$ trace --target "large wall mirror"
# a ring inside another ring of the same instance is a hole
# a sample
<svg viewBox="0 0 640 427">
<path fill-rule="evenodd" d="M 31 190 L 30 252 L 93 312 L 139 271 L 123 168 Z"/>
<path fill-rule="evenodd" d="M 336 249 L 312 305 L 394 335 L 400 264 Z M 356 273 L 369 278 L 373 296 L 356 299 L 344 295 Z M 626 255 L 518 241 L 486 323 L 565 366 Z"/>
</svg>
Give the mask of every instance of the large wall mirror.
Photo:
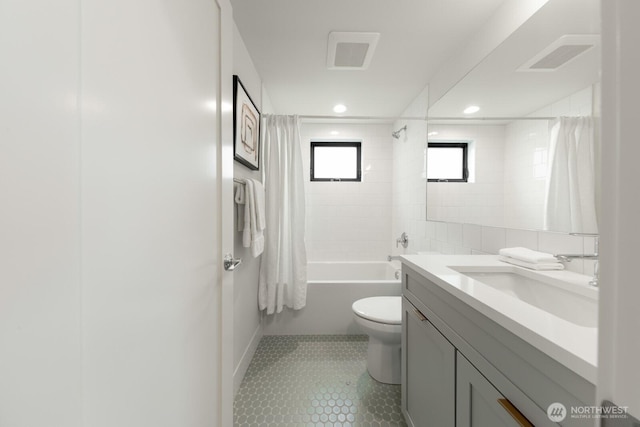
<svg viewBox="0 0 640 427">
<path fill-rule="evenodd" d="M 600 34 L 599 0 L 550 0 L 440 99 L 432 103 L 428 113 L 428 137 L 430 145 L 428 157 L 427 220 L 467 223 L 500 227 L 576 233 L 597 233 L 597 210 L 599 171 L 598 119 L 599 115 Z M 466 108 L 474 105 L 480 108 L 476 113 L 463 113 Z M 447 175 L 445 162 L 451 162 L 453 172 Z M 459 163 L 466 160 L 466 169 L 458 173 Z M 465 147 L 465 153 L 454 151 L 461 145 Z M 454 145 L 447 154 L 447 145 Z"/>
</svg>

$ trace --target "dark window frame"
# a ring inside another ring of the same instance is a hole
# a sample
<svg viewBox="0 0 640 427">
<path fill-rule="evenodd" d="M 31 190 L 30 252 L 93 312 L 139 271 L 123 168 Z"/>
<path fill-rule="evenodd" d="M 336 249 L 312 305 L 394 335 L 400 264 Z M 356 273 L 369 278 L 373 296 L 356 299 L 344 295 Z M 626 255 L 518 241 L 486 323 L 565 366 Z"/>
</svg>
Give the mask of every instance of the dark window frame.
<svg viewBox="0 0 640 427">
<path fill-rule="evenodd" d="M 462 148 L 463 152 L 462 165 L 462 179 L 450 179 L 428 178 L 427 181 L 430 182 L 468 182 L 469 175 L 468 162 L 468 142 L 428 142 L 427 150 L 430 148 Z"/>
<path fill-rule="evenodd" d="M 361 149 L 361 142 L 349 141 L 311 141 L 310 181 L 331 182 L 361 182 L 362 178 L 361 166 L 362 162 Z M 314 173 L 315 161 L 314 157 L 315 147 L 355 147 L 357 152 L 356 155 L 356 162 L 357 174 L 356 178 L 343 178 L 339 177 L 331 178 L 315 178 Z"/>
</svg>

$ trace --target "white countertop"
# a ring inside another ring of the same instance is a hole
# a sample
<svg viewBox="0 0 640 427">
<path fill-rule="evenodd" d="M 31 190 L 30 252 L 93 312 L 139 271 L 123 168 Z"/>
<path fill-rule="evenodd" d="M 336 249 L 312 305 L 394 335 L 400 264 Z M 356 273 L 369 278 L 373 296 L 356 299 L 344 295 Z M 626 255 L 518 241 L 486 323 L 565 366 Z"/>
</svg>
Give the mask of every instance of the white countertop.
<svg viewBox="0 0 640 427">
<path fill-rule="evenodd" d="M 499 261 L 497 256 L 491 255 L 403 255 L 402 259 L 407 265 L 459 299 L 584 378 L 594 384 L 597 380 L 597 343 L 598 332 L 597 327 L 580 326 L 497 290 L 453 269 L 457 267 L 475 267 L 484 268 L 509 266 L 518 269 L 522 268 Z M 577 293 L 597 300 L 597 289 L 587 285 L 591 277 L 563 270 L 561 271 L 535 271 L 535 273 L 565 282 L 567 288 Z"/>
</svg>

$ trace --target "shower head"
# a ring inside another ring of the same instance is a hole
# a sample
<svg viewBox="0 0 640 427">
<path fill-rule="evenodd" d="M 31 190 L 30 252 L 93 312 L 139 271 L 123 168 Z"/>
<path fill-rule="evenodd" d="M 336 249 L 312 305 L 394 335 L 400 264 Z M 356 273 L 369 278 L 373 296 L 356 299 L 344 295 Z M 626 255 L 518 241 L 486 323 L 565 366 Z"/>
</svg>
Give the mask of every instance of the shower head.
<svg viewBox="0 0 640 427">
<path fill-rule="evenodd" d="M 398 139 L 400 138 L 400 134 L 403 130 L 404 131 L 406 132 L 407 127 L 405 124 L 405 126 L 401 128 L 396 131 L 392 132 L 392 134 L 393 138 Z"/>
</svg>

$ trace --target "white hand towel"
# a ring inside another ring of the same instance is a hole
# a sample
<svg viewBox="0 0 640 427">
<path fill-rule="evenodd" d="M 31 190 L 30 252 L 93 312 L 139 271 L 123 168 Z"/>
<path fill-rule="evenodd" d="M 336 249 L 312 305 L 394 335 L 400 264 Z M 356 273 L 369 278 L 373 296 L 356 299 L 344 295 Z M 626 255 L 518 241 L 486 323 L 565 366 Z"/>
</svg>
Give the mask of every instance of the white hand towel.
<svg viewBox="0 0 640 427">
<path fill-rule="evenodd" d="M 251 251 L 253 257 L 258 257 L 264 250 L 264 231 L 266 223 L 265 218 L 265 202 L 264 187 L 259 181 L 252 179 L 248 179 L 251 183 L 252 190 L 251 217 Z"/>
<path fill-rule="evenodd" d="M 257 225 L 258 229 L 262 231 L 266 228 L 265 209 L 265 191 L 262 183 L 256 180 L 252 180 L 254 185 L 254 194 L 256 210 L 257 221 Z"/>
<path fill-rule="evenodd" d="M 237 231 L 243 231 L 245 226 L 244 216 L 245 194 L 245 186 L 242 184 L 235 184 L 235 191 L 234 200 L 236 205 L 237 211 L 237 216 L 236 220 L 237 226 Z"/>
<path fill-rule="evenodd" d="M 247 248 L 251 246 L 251 213 L 253 209 L 253 203 L 254 199 L 253 194 L 253 182 L 248 179 L 245 182 L 245 204 L 244 208 L 243 231 L 243 247 L 247 247 Z"/>
<path fill-rule="evenodd" d="M 245 204 L 243 238 L 243 246 L 251 248 L 252 257 L 258 257 L 264 250 L 264 232 L 265 226 L 264 189 L 261 183 L 252 179 L 246 179 L 245 190 Z"/>
<path fill-rule="evenodd" d="M 507 263 L 530 269 L 537 270 L 560 270 L 564 269 L 564 265 L 558 262 L 536 263 L 532 263 L 520 260 L 513 258 L 500 255 L 499 260 Z"/>
<path fill-rule="evenodd" d="M 559 260 L 551 254 L 542 252 L 535 251 L 522 247 L 514 247 L 512 248 L 506 248 L 500 249 L 499 254 L 503 256 L 513 258 L 522 261 L 530 263 L 555 263 Z"/>
</svg>

